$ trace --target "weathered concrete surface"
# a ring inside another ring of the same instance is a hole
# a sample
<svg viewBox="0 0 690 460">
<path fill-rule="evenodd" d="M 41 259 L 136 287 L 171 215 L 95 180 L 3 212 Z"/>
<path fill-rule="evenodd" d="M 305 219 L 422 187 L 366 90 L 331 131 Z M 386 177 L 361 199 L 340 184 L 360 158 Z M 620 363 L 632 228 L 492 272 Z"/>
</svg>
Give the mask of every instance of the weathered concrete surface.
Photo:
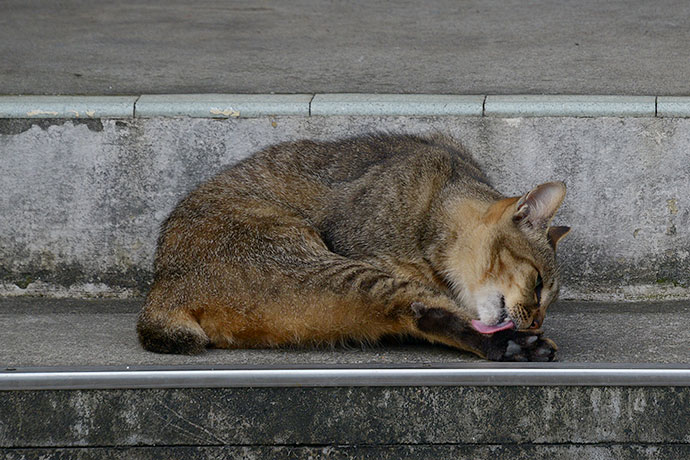
<svg viewBox="0 0 690 460">
<path fill-rule="evenodd" d="M 570 189 L 556 222 L 571 225 L 574 229 L 559 247 L 564 283 L 563 298 L 638 298 L 690 297 L 690 153 L 690 119 L 550 118 L 378 117 L 342 117 L 298 117 L 214 120 L 208 119 L 40 120 L 0 120 L 0 215 L 0 293 L 7 295 L 106 295 L 139 296 L 147 289 L 158 226 L 179 199 L 196 184 L 256 150 L 273 143 L 299 138 L 330 139 L 374 131 L 425 133 L 439 130 L 460 139 L 477 158 L 502 193 L 519 195 L 540 182 L 563 179 Z"/>
<path fill-rule="evenodd" d="M 509 460 L 580 460 L 584 459 L 607 460 L 663 460 L 688 458 L 690 454 L 690 445 L 684 444 L 666 445 L 622 444 L 591 445 L 585 444 L 561 445 L 516 444 L 502 445 L 412 445 L 402 446 L 389 444 L 382 446 L 286 446 L 278 447 L 256 446 L 208 447 L 156 447 L 110 448 L 4 449 L 0 448 L 0 455 L 7 460 L 92 460 L 122 460 L 126 459 L 155 460 L 166 458 L 185 460 L 197 459 L 220 460 L 262 460 L 266 459 L 279 460 L 410 460 L 433 459 L 475 460 L 480 459 Z"/>
<path fill-rule="evenodd" d="M 119 118 L 134 117 L 134 105 L 138 96 L 4 96 L 0 95 L 0 118 Z"/>
<path fill-rule="evenodd" d="M 309 94 L 291 94 L 287 95 L 265 94 L 234 95 L 224 94 L 176 94 L 172 95 L 142 95 L 137 99 L 135 107 L 136 117 L 148 118 L 163 117 L 188 117 L 215 118 L 281 116 L 309 116 L 310 110 L 310 105 L 313 95 Z"/>
<path fill-rule="evenodd" d="M 484 116 L 496 116 L 505 118 L 526 117 L 564 116 L 575 117 L 654 117 L 656 113 L 656 98 L 652 96 L 587 96 L 561 95 L 557 96 L 549 95 L 544 96 L 526 95 L 488 95 L 484 104 Z"/>
<path fill-rule="evenodd" d="M 210 350 L 198 356 L 165 355 L 146 352 L 138 344 L 135 332 L 136 315 L 142 302 L 129 300 L 70 300 L 10 298 L 0 300 L 0 324 L 4 325 L 0 340 L 0 366 L 19 368 L 33 367 L 126 366 L 270 366 L 313 364 L 336 365 L 417 365 L 436 363 L 483 362 L 473 355 L 444 347 L 421 344 L 389 342 L 376 347 L 336 347 L 332 349 Z M 603 303 L 561 301 L 550 308 L 545 325 L 545 333 L 559 345 L 558 360 L 564 363 L 629 363 L 690 364 L 690 330 L 686 327 L 690 313 L 690 302 L 626 303 L 609 304 Z"/>
<path fill-rule="evenodd" d="M 259 93 L 342 92 L 489 94 L 583 94 L 688 95 L 690 30 L 684 20 L 690 15 L 690 4 L 683 0 L 550 1 L 484 0 L 462 1 L 447 0 L 386 2 L 381 0 L 349 2 L 250 0 L 228 2 L 171 0 L 100 2 L 77 0 L 4 0 L 0 20 L 0 94 L 135 94 L 221 92 Z"/>
<path fill-rule="evenodd" d="M 24 391 L 0 392 L 0 447 L 145 446 L 302 445 L 469 444 L 660 443 L 690 444 L 690 387 L 338 387 L 334 388 L 240 388 L 156 390 Z"/>
</svg>

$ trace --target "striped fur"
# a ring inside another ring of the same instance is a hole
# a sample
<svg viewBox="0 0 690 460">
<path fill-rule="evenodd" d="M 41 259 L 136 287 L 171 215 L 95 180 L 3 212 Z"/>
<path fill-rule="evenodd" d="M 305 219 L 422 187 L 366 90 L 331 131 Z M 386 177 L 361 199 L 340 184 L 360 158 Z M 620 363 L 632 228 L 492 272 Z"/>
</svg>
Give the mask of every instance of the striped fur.
<svg viewBox="0 0 690 460">
<path fill-rule="evenodd" d="M 566 192 L 562 184 L 550 183 L 521 197 L 505 198 L 495 191 L 472 158 L 455 141 L 443 136 L 374 135 L 331 142 L 300 141 L 273 146 L 257 153 L 202 184 L 181 201 L 162 226 L 156 254 L 154 283 L 138 321 L 138 334 L 143 347 L 154 352 L 199 353 L 207 347 L 234 348 L 332 344 L 354 342 L 373 343 L 385 336 L 413 336 L 463 349 L 494 360 L 503 357 L 505 343 L 478 333 L 468 325 L 474 317 L 493 322 L 499 293 L 504 299 L 506 313 L 524 330 L 543 318 L 546 307 L 556 298 L 558 287 L 553 237 L 567 232 L 548 232 L 548 224 Z M 535 287 L 538 272 L 543 279 L 542 302 L 536 302 Z"/>
</svg>

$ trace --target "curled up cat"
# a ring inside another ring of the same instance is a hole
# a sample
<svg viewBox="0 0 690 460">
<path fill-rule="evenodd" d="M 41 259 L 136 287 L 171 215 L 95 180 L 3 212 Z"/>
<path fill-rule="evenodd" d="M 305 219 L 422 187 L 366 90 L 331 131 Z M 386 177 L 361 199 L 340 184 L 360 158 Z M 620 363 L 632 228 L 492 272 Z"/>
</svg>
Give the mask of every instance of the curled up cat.
<svg viewBox="0 0 690 460">
<path fill-rule="evenodd" d="M 490 360 L 523 361 L 549 361 L 555 359 L 556 345 L 543 336 L 542 327 L 547 307 L 557 298 L 559 287 L 555 248 L 569 228 L 549 225 L 567 191 L 563 182 L 547 182 L 518 197 L 505 197 L 497 192 L 462 146 L 446 136 L 371 135 L 330 142 L 297 141 L 269 147 L 232 166 L 196 188 L 179 203 L 162 225 L 155 259 L 153 284 L 136 326 L 142 347 L 153 352 L 195 354 L 210 348 L 245 348 L 319 345 L 352 342 L 372 343 L 386 336 L 412 337 L 468 351 Z"/>
</svg>

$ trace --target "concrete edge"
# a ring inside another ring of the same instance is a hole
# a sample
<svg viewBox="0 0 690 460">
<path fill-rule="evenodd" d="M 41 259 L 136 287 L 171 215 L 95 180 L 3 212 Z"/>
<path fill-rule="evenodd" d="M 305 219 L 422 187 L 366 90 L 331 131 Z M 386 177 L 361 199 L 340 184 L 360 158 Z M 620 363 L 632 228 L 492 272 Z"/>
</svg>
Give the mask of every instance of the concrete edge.
<svg viewBox="0 0 690 460">
<path fill-rule="evenodd" d="M 344 93 L 340 94 L 181 94 L 114 96 L 0 96 L 0 118 L 142 118 L 165 117 L 218 118 L 245 118 L 271 116 L 411 116 L 534 117 L 690 117 L 690 97 L 622 96 L 598 95 L 489 95 L 361 94 Z"/>
<path fill-rule="evenodd" d="M 175 95 L 141 95 L 136 103 L 136 117 L 142 118 L 163 117 L 221 118 L 249 118 L 267 116 L 309 116 L 312 95 L 308 94 L 279 95 L 271 94 L 250 94 L 246 95 L 216 94 L 179 94 Z"/>
<path fill-rule="evenodd" d="M 487 96 L 484 115 L 494 117 L 656 117 L 656 96 L 603 96 L 581 95 L 545 96 L 511 95 L 504 96 Z"/>
<path fill-rule="evenodd" d="M 658 97 L 657 102 L 657 117 L 670 117 L 685 118 L 690 117 L 690 97 Z"/>
<path fill-rule="evenodd" d="M 343 93 L 341 94 L 316 94 L 312 102 L 311 109 L 312 116 L 443 116 L 449 115 L 482 117 L 483 113 L 483 108 L 485 96 L 405 94 L 363 94 Z"/>
<path fill-rule="evenodd" d="M 106 370 L 5 371 L 0 373 L 0 391 L 37 390 L 168 388 L 291 387 L 420 386 L 664 386 L 685 387 L 690 386 L 690 366 L 655 366 L 633 365 L 626 367 L 619 365 L 559 366 L 530 364 L 522 367 L 509 366 L 499 367 L 480 366 L 407 368 L 287 368 L 226 369 Z"/>
<path fill-rule="evenodd" d="M 0 118 L 65 118 L 69 119 L 88 118 L 129 118 L 134 117 L 134 104 L 137 98 L 136 96 L 0 96 Z"/>
</svg>

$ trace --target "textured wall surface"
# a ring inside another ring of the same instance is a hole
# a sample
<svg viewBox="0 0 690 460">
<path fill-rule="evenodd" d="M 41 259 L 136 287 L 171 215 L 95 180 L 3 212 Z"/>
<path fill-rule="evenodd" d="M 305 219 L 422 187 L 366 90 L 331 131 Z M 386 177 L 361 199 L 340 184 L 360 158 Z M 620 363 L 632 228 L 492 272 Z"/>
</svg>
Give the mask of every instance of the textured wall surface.
<svg viewBox="0 0 690 460">
<path fill-rule="evenodd" d="M 690 119 L 617 118 L 341 117 L 297 117 L 215 120 L 206 119 L 48 120 L 0 120 L 0 292 L 4 295 L 138 296 L 145 292 L 151 277 L 151 266 L 158 226 L 181 197 L 199 182 L 265 145 L 299 138 L 330 139 L 375 131 L 427 133 L 440 130 L 461 140 L 484 167 L 498 190 L 508 195 L 519 195 L 543 181 L 565 180 L 569 194 L 555 222 L 572 226 L 573 230 L 559 247 L 559 259 L 563 267 L 563 298 L 623 298 L 690 297 L 690 283 Z"/>
<path fill-rule="evenodd" d="M 24 391 L 0 392 L 0 447 L 177 446 L 279 446 L 463 444 L 584 444 L 589 443 L 678 444 L 687 446 L 690 441 L 687 416 L 690 393 L 685 387 L 346 387 L 324 388 L 252 388 L 50 391 Z"/>
<path fill-rule="evenodd" d="M 519 460 L 580 460 L 585 459 L 608 460 L 660 460 L 689 458 L 690 446 L 686 444 L 663 445 L 657 444 L 593 444 L 544 445 L 524 444 L 485 445 L 431 445 L 337 446 L 290 446 L 270 447 L 266 446 L 170 447 L 138 447 L 62 448 L 0 449 L 0 454 L 7 460 L 26 460 L 30 459 L 51 460 L 129 460 L 133 459 L 154 460 L 163 458 L 225 460 L 231 459 L 244 460 L 312 460 L 316 459 L 333 460 L 373 459 L 382 460 L 450 459 L 461 460 L 473 460 L 485 458 Z"/>
<path fill-rule="evenodd" d="M 689 451 L 687 416 L 688 393 L 684 388 L 572 387 L 358 387 L 352 388 L 187 389 L 151 390 L 42 391 L 0 392 L 0 456 L 7 459 L 116 459 L 135 458 L 340 459 L 350 458 L 413 459 L 423 458 L 600 459 L 655 459 L 686 458 Z"/>
</svg>

